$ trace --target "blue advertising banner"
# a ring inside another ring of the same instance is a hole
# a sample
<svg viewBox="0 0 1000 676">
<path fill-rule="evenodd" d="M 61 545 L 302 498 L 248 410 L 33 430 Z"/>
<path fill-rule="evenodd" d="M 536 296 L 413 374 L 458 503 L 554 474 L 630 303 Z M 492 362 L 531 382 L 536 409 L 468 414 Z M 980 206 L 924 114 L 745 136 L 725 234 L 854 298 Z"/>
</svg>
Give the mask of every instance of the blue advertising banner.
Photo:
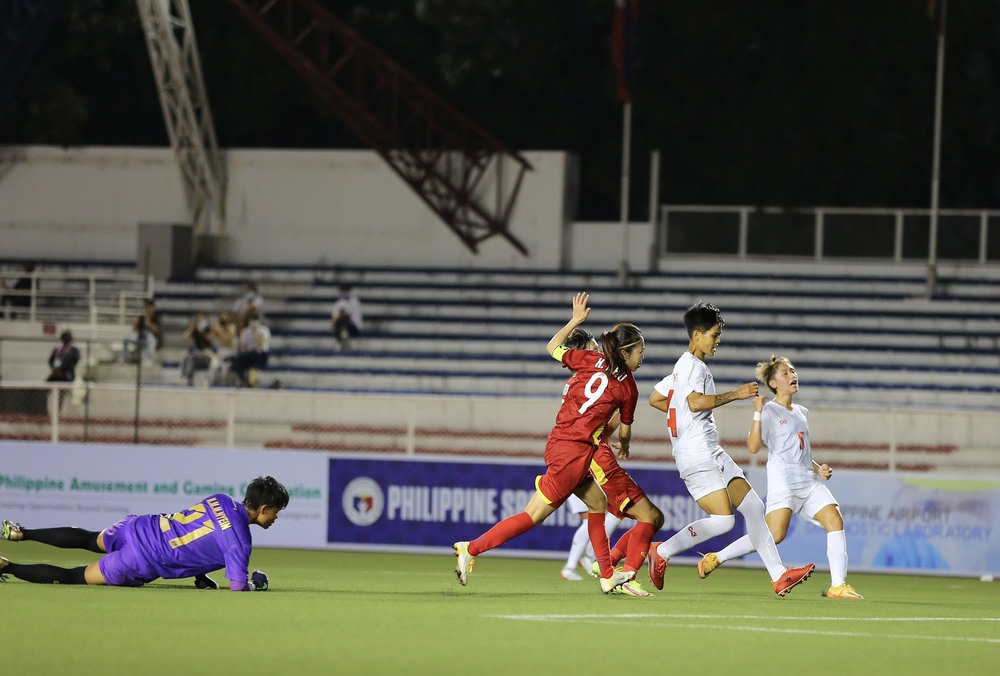
<svg viewBox="0 0 1000 676">
<path fill-rule="evenodd" d="M 475 539 L 498 521 L 522 511 L 533 493 L 535 477 L 545 470 L 541 463 L 458 460 L 339 458 L 329 459 L 329 496 L 328 543 L 332 546 L 362 546 L 391 549 L 449 548 L 454 541 Z M 627 471 L 647 493 L 648 498 L 663 511 L 667 522 L 655 538 L 664 539 L 705 515 L 690 497 L 676 470 L 649 465 L 627 463 Z M 564 556 L 581 519 L 563 507 L 542 524 L 501 547 L 505 555 Z M 729 535 L 703 543 L 704 551 L 718 549 L 745 532 L 741 521 Z M 694 551 L 686 556 L 697 557 Z"/>
<path fill-rule="evenodd" d="M 1000 574 L 1000 530 L 994 527 L 1000 512 L 1000 477 L 886 473 L 839 470 L 828 484 L 843 514 L 851 570 L 956 575 Z M 813 561 L 821 568 L 827 567 L 826 538 L 823 528 L 797 516 L 792 519 L 786 540 L 778 546 L 785 561 Z M 747 474 L 758 488 L 765 485 L 763 469 Z"/>
</svg>

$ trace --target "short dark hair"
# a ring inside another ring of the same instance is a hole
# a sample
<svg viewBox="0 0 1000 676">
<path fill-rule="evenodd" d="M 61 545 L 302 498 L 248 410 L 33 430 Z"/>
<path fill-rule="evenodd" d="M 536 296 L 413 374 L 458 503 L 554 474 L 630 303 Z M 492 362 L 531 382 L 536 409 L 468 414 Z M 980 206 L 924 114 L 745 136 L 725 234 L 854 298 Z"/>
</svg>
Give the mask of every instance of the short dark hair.
<svg viewBox="0 0 1000 676">
<path fill-rule="evenodd" d="M 257 509 L 265 505 L 276 507 L 281 510 L 288 506 L 289 496 L 285 487 L 272 476 L 259 476 L 248 484 L 243 502 L 244 506 L 250 509 Z"/>
<path fill-rule="evenodd" d="M 725 325 L 718 307 L 705 302 L 700 301 L 688 309 L 683 316 L 684 323 L 687 331 L 688 337 L 691 338 L 695 330 L 706 332 L 717 324 L 721 327 Z"/>
<path fill-rule="evenodd" d="M 595 340 L 593 334 L 587 330 L 581 327 L 577 327 L 572 330 L 563 345 L 569 349 L 578 349 L 585 350 L 591 348 L 591 342 Z"/>
</svg>

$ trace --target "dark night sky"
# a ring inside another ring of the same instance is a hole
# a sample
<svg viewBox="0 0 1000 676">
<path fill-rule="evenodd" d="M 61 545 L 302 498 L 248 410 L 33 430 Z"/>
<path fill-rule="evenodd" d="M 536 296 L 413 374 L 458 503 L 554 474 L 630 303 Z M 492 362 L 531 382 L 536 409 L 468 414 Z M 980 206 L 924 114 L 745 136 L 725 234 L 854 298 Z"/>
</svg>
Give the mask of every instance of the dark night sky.
<svg viewBox="0 0 1000 676">
<path fill-rule="evenodd" d="M 661 199 L 672 203 L 927 207 L 930 199 L 936 36 L 926 0 L 705 0 L 642 0 L 638 25 L 637 81 L 634 88 L 633 215 L 645 217 L 649 151 L 663 153 Z M 582 156 L 581 219 L 617 218 L 622 118 L 609 53 L 613 0 L 328 0 L 322 4 L 509 146 L 521 150 L 567 149 Z M 83 0 L 66 3 L 0 120 L 0 144 L 166 145 L 167 140 L 146 48 L 132 0 Z M 219 140 L 223 147 L 359 147 L 352 133 L 249 27 L 226 0 L 198 0 L 190 2 Z M 993 208 L 1000 206 L 1000 0 L 950 0 L 942 166 L 942 207 Z"/>
</svg>

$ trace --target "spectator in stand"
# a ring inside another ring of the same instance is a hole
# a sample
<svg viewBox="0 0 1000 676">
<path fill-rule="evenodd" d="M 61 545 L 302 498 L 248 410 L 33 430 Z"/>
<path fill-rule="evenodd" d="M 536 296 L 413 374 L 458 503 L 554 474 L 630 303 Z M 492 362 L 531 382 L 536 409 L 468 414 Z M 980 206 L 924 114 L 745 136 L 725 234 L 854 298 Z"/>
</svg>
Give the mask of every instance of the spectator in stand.
<svg viewBox="0 0 1000 676">
<path fill-rule="evenodd" d="M 256 387 L 258 378 L 258 371 L 266 368 L 269 360 L 270 338 L 270 331 L 268 327 L 262 324 L 256 312 L 250 312 L 247 316 L 248 323 L 245 329 L 240 333 L 237 352 L 231 359 L 231 369 L 239 378 L 241 386 L 248 387 Z"/>
<path fill-rule="evenodd" d="M 162 315 L 156 308 L 154 299 L 150 298 L 145 301 L 144 310 L 144 323 L 147 331 L 151 333 L 155 339 L 155 344 L 154 351 L 159 349 L 163 344 Z"/>
<path fill-rule="evenodd" d="M 213 340 L 214 334 L 207 315 L 198 312 L 193 318 L 191 323 L 184 333 L 184 337 L 188 344 L 187 352 L 182 362 L 181 373 L 189 386 L 194 385 L 194 376 L 197 371 L 208 371 L 217 359 L 217 348 Z"/>
<path fill-rule="evenodd" d="M 123 363 L 136 363 L 141 359 L 147 363 L 155 362 L 158 343 L 156 336 L 150 329 L 145 314 L 139 314 L 132 321 L 132 333 L 123 339 L 123 348 L 121 357 L 119 361 Z"/>
<path fill-rule="evenodd" d="M 50 372 L 47 382 L 73 382 L 75 378 L 75 370 L 81 356 L 78 348 L 73 345 L 73 336 L 70 330 L 65 330 L 60 334 L 61 345 L 53 349 L 48 360 Z"/>
<path fill-rule="evenodd" d="M 247 327 L 250 319 L 249 315 L 252 311 L 258 319 L 263 319 L 263 310 L 264 298 L 258 293 L 257 285 L 253 282 L 248 282 L 244 294 L 237 298 L 232 307 L 232 313 L 236 326 L 237 332 L 240 332 Z"/>
<path fill-rule="evenodd" d="M 212 340 L 217 349 L 217 359 L 213 362 L 209 376 L 210 383 L 214 385 L 224 385 L 227 375 L 227 367 L 236 351 L 238 339 L 238 334 L 233 316 L 230 312 L 224 311 L 219 313 L 212 325 Z"/>
<path fill-rule="evenodd" d="M 349 348 L 350 339 L 358 336 L 363 328 L 363 314 L 360 299 L 354 294 L 351 285 L 344 284 L 340 286 L 341 295 L 333 306 L 331 314 L 332 329 L 342 349 Z"/>
<path fill-rule="evenodd" d="M 238 334 L 233 316 L 229 311 L 224 311 L 219 313 L 215 321 L 212 326 L 212 340 L 220 350 L 235 350 L 238 338 Z"/>
</svg>

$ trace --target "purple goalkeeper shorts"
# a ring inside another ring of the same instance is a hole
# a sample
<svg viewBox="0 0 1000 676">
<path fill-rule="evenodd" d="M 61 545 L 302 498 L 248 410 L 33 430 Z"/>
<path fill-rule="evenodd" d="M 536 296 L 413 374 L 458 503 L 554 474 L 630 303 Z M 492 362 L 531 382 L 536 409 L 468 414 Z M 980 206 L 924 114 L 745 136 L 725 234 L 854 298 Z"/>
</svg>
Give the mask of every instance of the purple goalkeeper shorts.
<svg viewBox="0 0 1000 676">
<path fill-rule="evenodd" d="M 139 587 L 159 577 L 149 566 L 138 550 L 134 535 L 134 522 L 137 515 L 130 515 L 103 531 L 103 542 L 108 553 L 99 560 L 99 568 L 109 586 Z"/>
</svg>

